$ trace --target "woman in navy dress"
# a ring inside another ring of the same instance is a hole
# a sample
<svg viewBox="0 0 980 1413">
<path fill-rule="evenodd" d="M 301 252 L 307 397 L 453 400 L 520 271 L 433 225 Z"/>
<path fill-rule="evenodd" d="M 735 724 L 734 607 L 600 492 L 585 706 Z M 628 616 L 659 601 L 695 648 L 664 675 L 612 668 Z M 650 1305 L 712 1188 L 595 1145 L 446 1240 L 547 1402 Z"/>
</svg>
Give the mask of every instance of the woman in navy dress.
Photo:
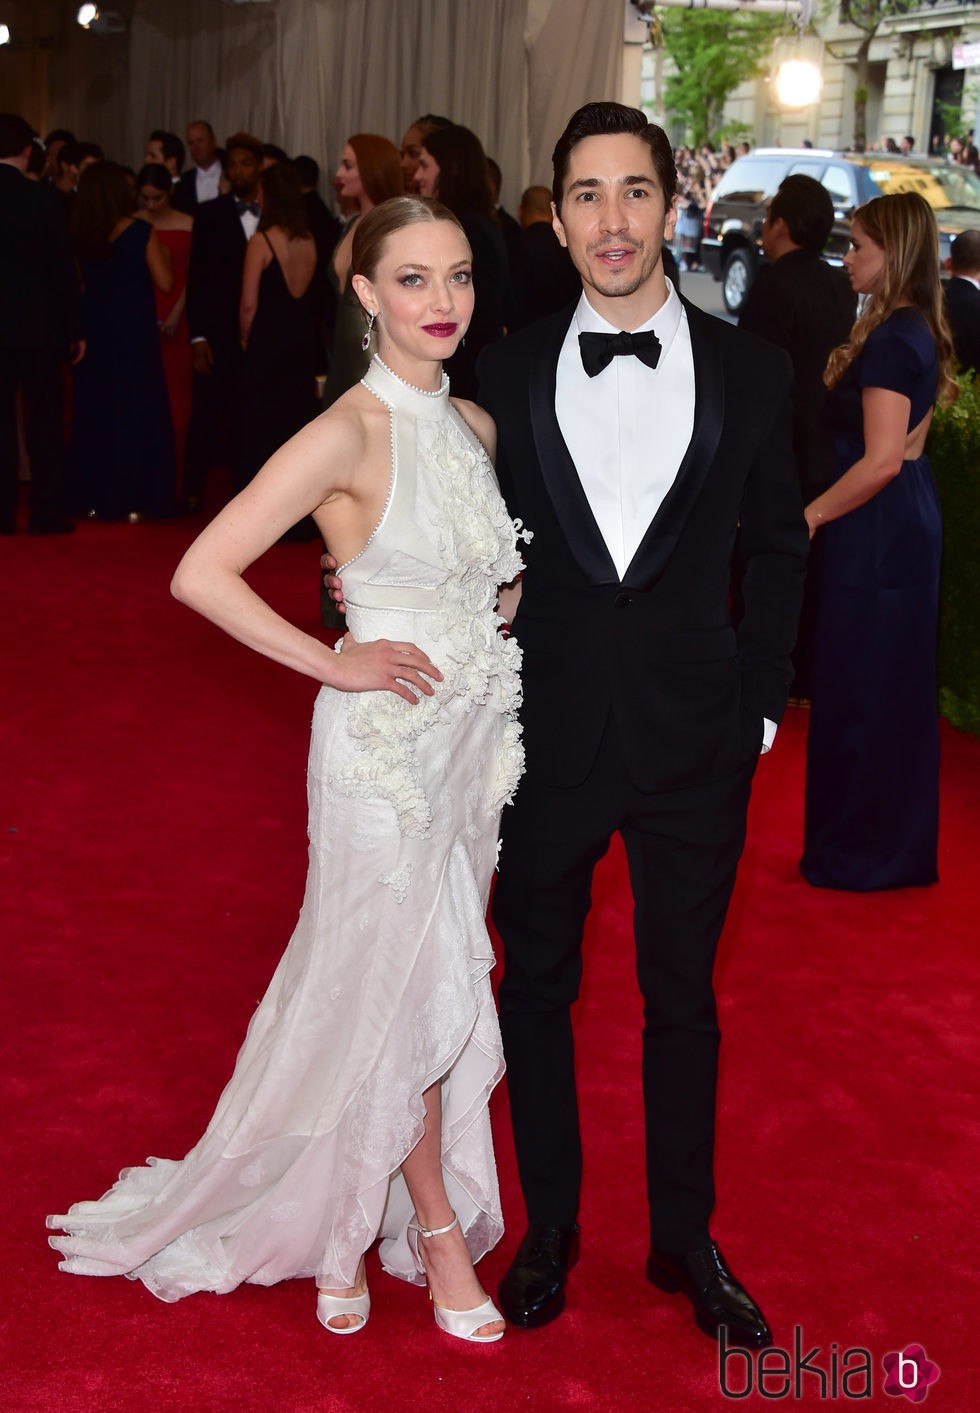
<svg viewBox="0 0 980 1413">
<path fill-rule="evenodd" d="M 924 446 L 936 398 L 950 399 L 956 390 L 949 373 L 952 347 L 943 313 L 935 219 L 927 203 L 914 192 L 877 197 L 854 214 L 851 247 L 844 262 L 855 291 L 868 297 L 847 344 L 833 351 L 824 379 L 831 390 L 825 407 L 834 440 L 837 480 L 805 508 L 810 531 L 821 535 L 821 583 L 814 651 L 802 873 L 815 886 L 862 891 L 929 884 L 937 881 L 939 741 L 936 696 L 936 646 L 941 538 L 940 509 Z"/>
<path fill-rule="evenodd" d="M 171 515 L 175 507 L 176 475 L 174 435 L 160 346 L 153 287 L 168 294 L 175 284 L 170 256 L 149 222 L 133 219 L 134 198 L 125 169 L 111 162 L 96 162 L 83 171 L 71 216 L 73 240 L 84 287 L 85 357 L 76 367 L 68 468 L 69 489 L 75 513 L 106 519 L 139 518 L 144 513 Z"/>
</svg>

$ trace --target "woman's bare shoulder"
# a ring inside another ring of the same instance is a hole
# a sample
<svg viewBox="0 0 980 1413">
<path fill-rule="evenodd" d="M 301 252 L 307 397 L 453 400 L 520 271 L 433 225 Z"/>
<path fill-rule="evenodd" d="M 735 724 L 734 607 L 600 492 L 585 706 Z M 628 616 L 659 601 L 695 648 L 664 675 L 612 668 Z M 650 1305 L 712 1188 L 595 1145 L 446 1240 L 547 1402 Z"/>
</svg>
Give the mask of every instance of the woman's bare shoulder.
<svg viewBox="0 0 980 1413">
<path fill-rule="evenodd" d="M 465 399 L 450 398 L 452 405 L 486 449 L 489 456 L 493 459 L 496 447 L 496 426 L 490 414 L 473 402 Z"/>
<path fill-rule="evenodd" d="M 383 428 L 387 436 L 388 410 L 361 385 L 357 384 L 341 396 L 334 404 L 308 424 L 306 429 L 320 444 L 329 444 L 333 451 L 346 451 L 353 455 L 363 452 L 373 435 L 379 428 Z"/>
</svg>

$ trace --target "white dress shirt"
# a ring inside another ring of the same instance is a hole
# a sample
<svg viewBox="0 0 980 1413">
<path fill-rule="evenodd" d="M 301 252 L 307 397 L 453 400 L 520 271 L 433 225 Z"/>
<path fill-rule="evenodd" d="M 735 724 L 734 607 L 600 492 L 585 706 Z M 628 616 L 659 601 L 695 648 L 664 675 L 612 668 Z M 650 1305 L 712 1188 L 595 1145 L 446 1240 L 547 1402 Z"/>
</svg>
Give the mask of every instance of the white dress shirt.
<svg viewBox="0 0 980 1413">
<path fill-rule="evenodd" d="M 197 202 L 201 204 L 214 199 L 220 194 L 221 166 L 220 160 L 216 159 L 208 168 L 195 167 L 195 187 Z"/>
<path fill-rule="evenodd" d="M 621 580 L 642 539 L 675 480 L 693 433 L 695 402 L 694 360 L 686 311 L 668 279 L 666 300 L 651 318 L 630 333 L 653 330 L 662 345 L 657 367 L 652 369 L 635 356 L 614 356 L 606 368 L 592 378 L 584 371 L 579 344 L 580 332 L 616 333 L 621 331 L 596 312 L 583 292 L 558 357 L 555 415 L 600 531 Z M 762 753 L 768 751 L 776 735 L 776 724 L 765 718 Z"/>
<path fill-rule="evenodd" d="M 560 352 L 557 371 L 556 410 L 559 425 L 617 573 L 622 578 L 645 532 L 674 481 L 690 441 L 694 422 L 695 390 L 693 359 L 686 312 L 668 281 L 668 298 L 657 312 L 632 333 L 653 330 L 662 345 L 657 369 L 651 369 L 635 356 L 617 356 L 594 378 L 585 373 L 579 347 L 580 332 L 615 333 L 620 331 L 594 310 L 583 292 Z"/>
<path fill-rule="evenodd" d="M 258 212 L 252 212 L 244 209 L 237 212 L 247 241 L 255 234 L 258 228 L 260 217 Z"/>
</svg>

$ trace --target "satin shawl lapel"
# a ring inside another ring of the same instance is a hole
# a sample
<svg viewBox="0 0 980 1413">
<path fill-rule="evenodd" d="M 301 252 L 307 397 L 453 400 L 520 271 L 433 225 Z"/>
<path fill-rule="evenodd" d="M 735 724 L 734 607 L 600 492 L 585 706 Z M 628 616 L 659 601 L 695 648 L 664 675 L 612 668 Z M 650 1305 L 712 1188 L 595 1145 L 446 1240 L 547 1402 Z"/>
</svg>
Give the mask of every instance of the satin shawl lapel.
<svg viewBox="0 0 980 1413">
<path fill-rule="evenodd" d="M 555 406 L 557 362 L 574 309 L 555 316 L 544 329 L 530 371 L 529 398 L 532 429 L 542 476 L 562 531 L 587 582 L 594 584 L 619 583 L 619 577 L 596 521 L 558 423 Z"/>
<path fill-rule="evenodd" d="M 684 299 L 689 324 L 695 377 L 695 409 L 692 436 L 674 482 L 647 530 L 628 567 L 623 582 L 642 590 L 651 588 L 663 573 L 709 472 L 718 444 L 724 419 L 724 384 L 720 349 L 711 327 L 713 320 Z"/>
</svg>

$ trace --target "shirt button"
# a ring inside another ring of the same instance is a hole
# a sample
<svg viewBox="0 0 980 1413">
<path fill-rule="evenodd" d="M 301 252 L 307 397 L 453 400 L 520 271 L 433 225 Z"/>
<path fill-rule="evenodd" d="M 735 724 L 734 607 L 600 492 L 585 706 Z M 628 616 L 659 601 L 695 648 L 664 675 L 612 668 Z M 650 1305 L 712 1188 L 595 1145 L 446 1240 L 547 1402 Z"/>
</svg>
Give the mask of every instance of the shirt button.
<svg viewBox="0 0 980 1413">
<path fill-rule="evenodd" d="M 624 592 L 618 593 L 613 602 L 613 607 L 622 608 L 630 605 L 632 601 L 631 595 Z"/>
</svg>

